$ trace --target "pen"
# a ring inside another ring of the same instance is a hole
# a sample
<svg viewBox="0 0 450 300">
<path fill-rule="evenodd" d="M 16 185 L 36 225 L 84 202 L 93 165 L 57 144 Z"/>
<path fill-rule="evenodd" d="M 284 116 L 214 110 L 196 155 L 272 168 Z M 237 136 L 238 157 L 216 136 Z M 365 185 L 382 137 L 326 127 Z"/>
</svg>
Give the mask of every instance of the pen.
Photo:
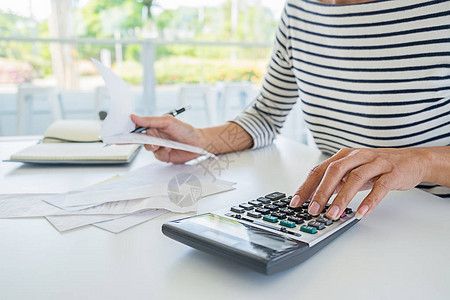
<svg viewBox="0 0 450 300">
<path fill-rule="evenodd" d="M 170 115 L 174 117 L 182 113 L 191 108 L 191 106 L 190 105 L 177 109 L 175 109 L 165 114 L 166 115 Z M 144 131 L 150 128 L 148 127 L 139 127 L 134 130 L 130 132 L 133 133 L 139 133 Z"/>
</svg>

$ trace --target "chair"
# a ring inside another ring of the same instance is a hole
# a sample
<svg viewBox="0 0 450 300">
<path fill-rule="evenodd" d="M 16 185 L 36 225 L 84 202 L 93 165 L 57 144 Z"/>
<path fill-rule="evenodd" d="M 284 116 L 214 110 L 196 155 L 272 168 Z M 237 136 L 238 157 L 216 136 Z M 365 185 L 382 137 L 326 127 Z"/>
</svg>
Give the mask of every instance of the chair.
<svg viewBox="0 0 450 300">
<path fill-rule="evenodd" d="M 207 121 L 209 125 L 217 124 L 216 101 L 214 94 L 214 90 L 211 85 L 203 84 L 182 84 L 179 88 L 177 104 L 177 108 L 186 106 L 191 105 L 193 100 L 198 99 L 203 100 L 205 111 Z"/>
<path fill-rule="evenodd" d="M 234 101 L 239 103 L 238 109 L 243 110 L 248 104 L 251 100 L 255 93 L 252 83 L 247 81 L 240 82 L 226 82 L 218 83 L 219 91 L 219 105 L 221 121 L 225 121 L 232 116 L 230 116 L 232 107 L 231 104 Z"/>
<path fill-rule="evenodd" d="M 54 121 L 57 120 L 62 119 L 62 112 L 61 105 L 57 89 L 56 87 L 42 87 L 33 85 L 28 83 L 18 85 L 17 102 L 17 135 L 23 135 L 28 131 L 30 123 L 33 104 L 32 101 L 38 98 L 45 98 L 48 102 L 52 118 Z M 27 129 L 25 132 L 25 124 L 27 121 Z"/>
</svg>

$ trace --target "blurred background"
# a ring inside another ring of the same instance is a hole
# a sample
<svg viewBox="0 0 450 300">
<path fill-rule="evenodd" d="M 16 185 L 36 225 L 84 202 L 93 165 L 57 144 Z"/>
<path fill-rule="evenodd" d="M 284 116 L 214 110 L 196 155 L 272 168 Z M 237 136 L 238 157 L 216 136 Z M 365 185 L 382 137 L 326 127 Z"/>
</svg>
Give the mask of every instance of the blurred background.
<svg viewBox="0 0 450 300">
<path fill-rule="evenodd" d="M 51 122 L 58 119 L 96 119 L 100 110 L 108 110 L 108 93 L 90 58 L 95 58 L 109 66 L 132 87 L 135 112 L 142 115 L 159 115 L 182 105 L 190 104 L 194 109 L 180 116 L 181 119 L 199 127 L 218 124 L 231 119 L 249 104 L 256 96 L 267 68 L 276 29 L 284 4 L 284 0 L 192 0 L 188 1 L 174 0 L 16 0 L 0 2 L 0 136 L 25 135 L 42 135 Z M 282 131 L 285 136 L 303 142 L 308 141 L 299 107 L 295 107 Z"/>
</svg>

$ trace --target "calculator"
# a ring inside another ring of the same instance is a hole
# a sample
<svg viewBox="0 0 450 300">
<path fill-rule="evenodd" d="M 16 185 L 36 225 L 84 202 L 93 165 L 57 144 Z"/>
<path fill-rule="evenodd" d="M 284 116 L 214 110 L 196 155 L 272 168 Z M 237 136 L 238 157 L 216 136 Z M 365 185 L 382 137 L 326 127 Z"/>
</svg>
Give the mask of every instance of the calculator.
<svg viewBox="0 0 450 300">
<path fill-rule="evenodd" d="M 292 197 L 280 192 L 274 192 L 256 199 L 251 199 L 238 205 L 218 211 L 167 222 L 162 226 L 163 234 L 173 239 L 192 247 L 236 262 L 263 274 L 272 274 L 292 267 L 302 262 L 314 254 L 359 221 L 355 216 L 355 212 L 350 208 L 346 208 L 339 219 L 333 221 L 326 218 L 325 213 L 329 205 L 328 203 L 319 216 L 312 216 L 307 211 L 309 200 L 297 209 L 289 206 Z"/>
</svg>

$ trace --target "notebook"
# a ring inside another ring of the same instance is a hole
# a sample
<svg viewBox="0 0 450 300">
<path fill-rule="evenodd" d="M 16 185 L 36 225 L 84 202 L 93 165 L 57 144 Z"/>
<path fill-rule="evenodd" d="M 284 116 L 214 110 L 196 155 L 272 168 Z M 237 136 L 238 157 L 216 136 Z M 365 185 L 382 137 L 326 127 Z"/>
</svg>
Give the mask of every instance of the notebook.
<svg viewBox="0 0 450 300">
<path fill-rule="evenodd" d="M 118 164 L 130 162 L 136 155 L 140 146 L 138 145 L 112 145 L 107 147 L 102 143 L 43 143 L 31 146 L 12 155 L 8 161 L 16 162 L 54 164 Z"/>
<path fill-rule="evenodd" d="M 89 143 L 102 142 L 100 138 L 101 132 L 101 128 L 102 122 L 99 120 L 59 120 L 52 123 L 45 132 L 42 142 L 45 143 L 63 143 L 72 142 Z"/>
<path fill-rule="evenodd" d="M 42 143 L 31 146 L 12 155 L 8 161 L 29 163 L 52 164 L 121 164 L 131 162 L 136 155 L 140 146 L 135 144 L 121 145 L 111 145 L 106 147 L 99 138 L 101 129 L 101 121 L 81 120 L 61 120 L 53 123 L 46 131 L 43 138 Z"/>
</svg>

